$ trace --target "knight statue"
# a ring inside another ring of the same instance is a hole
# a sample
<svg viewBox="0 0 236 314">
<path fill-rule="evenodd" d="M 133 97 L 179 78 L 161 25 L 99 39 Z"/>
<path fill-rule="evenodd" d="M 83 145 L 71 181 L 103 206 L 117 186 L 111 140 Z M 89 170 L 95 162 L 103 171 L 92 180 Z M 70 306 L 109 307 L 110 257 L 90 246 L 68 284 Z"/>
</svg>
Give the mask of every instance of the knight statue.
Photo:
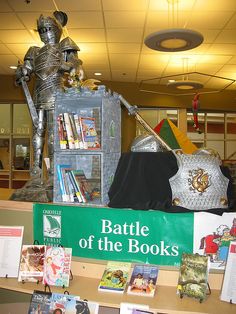
<svg viewBox="0 0 236 314">
<path fill-rule="evenodd" d="M 52 16 L 44 17 L 42 14 L 37 21 L 37 28 L 40 38 L 44 45 L 41 47 L 34 46 L 30 47 L 25 56 L 23 64 L 19 64 L 16 73 L 16 84 L 21 85 L 24 91 L 27 101 L 33 124 L 33 165 L 31 169 L 31 180 L 27 183 L 37 187 L 42 184 L 42 162 L 43 158 L 44 142 L 47 143 L 48 158 L 50 162 L 48 169 L 48 184 L 52 186 L 53 178 L 53 136 L 54 122 L 53 117 L 56 95 L 56 91 L 63 86 L 63 80 L 64 74 L 74 75 L 76 72 L 82 82 L 84 75 L 82 66 L 82 62 L 78 57 L 77 53 L 80 49 L 71 38 L 67 37 L 61 40 L 62 28 L 67 24 L 67 15 L 63 12 L 59 11 L 55 11 Z M 29 81 L 33 74 L 35 76 L 34 89 L 32 99 L 26 82 Z"/>
</svg>

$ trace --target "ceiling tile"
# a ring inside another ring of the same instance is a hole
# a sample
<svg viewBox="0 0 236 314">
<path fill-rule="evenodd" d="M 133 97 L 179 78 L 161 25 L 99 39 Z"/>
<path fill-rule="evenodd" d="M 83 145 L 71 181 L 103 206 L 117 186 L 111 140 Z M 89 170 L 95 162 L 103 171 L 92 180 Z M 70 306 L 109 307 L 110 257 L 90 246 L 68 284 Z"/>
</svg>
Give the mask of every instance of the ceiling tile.
<svg viewBox="0 0 236 314">
<path fill-rule="evenodd" d="M 105 53 L 107 52 L 107 48 L 105 43 L 78 43 L 79 49 L 80 47 L 80 52 L 78 53 L 89 53 L 94 55 L 96 53 Z"/>
<path fill-rule="evenodd" d="M 235 30 L 231 29 L 229 30 L 223 30 L 217 37 L 215 41 L 215 43 L 230 44 L 236 44 L 236 41 Z"/>
<path fill-rule="evenodd" d="M 26 53 L 28 49 L 32 46 L 34 46 L 33 42 L 28 44 L 6 44 L 6 47 L 13 53 L 17 55 L 19 54 L 23 54 L 22 55 Z"/>
<path fill-rule="evenodd" d="M 99 0 L 78 0 L 80 1 L 74 0 L 55 0 L 56 3 L 59 10 L 61 10 L 65 12 L 72 11 L 90 11 L 101 10 L 101 1 Z"/>
<path fill-rule="evenodd" d="M 135 69 L 137 68 L 139 55 L 137 54 L 109 54 L 111 66 L 113 70 L 122 69 L 123 69 L 125 73 L 125 69 Z"/>
<path fill-rule="evenodd" d="M 115 12 L 105 11 L 105 14 L 104 12 L 106 27 L 109 28 L 141 28 L 144 26 L 145 16 L 145 12 Z"/>
<path fill-rule="evenodd" d="M 0 45 L 0 54 L 11 54 L 11 52 L 8 48 L 7 45 L 1 44 Z"/>
<path fill-rule="evenodd" d="M 14 13 L 0 13 L 0 29 L 24 29 L 24 26 L 17 17 Z M 10 20 L 10 24 L 9 22 Z"/>
<path fill-rule="evenodd" d="M 34 41 L 31 35 L 27 31 L 23 30 L 0 30 L 0 38 L 3 43 L 31 43 Z"/>
<path fill-rule="evenodd" d="M 74 41 L 78 42 L 78 43 L 80 47 L 80 43 L 84 42 L 85 43 L 91 42 L 92 43 L 98 43 L 98 42 L 102 43 L 106 41 L 105 38 L 105 34 L 104 29 L 68 29 L 69 35 Z"/>
<path fill-rule="evenodd" d="M 236 44 L 217 44 L 215 43 L 211 45 L 207 51 L 207 53 L 212 54 L 224 54 L 233 55 L 236 51 Z"/>
<path fill-rule="evenodd" d="M 9 6 L 9 4 L 7 0 L 6 0 L 1 0 L 0 7 L 0 12 L 10 12 L 14 10 Z"/>
<path fill-rule="evenodd" d="M 56 10 L 53 0 L 46 0 L 34 1 L 32 0 L 28 3 L 25 2 L 27 1 L 12 0 L 8 0 L 9 4 L 15 11 L 24 12 L 30 12 L 39 11 L 43 12 L 45 11 L 52 12 Z"/>
<path fill-rule="evenodd" d="M 41 14 L 41 12 L 39 11 L 35 12 L 21 12 L 17 14 L 18 16 L 18 17 L 25 26 L 28 29 L 37 30 L 37 21 Z M 48 14 L 44 14 L 44 16 L 48 16 Z"/>
<path fill-rule="evenodd" d="M 103 7 L 105 11 L 109 10 L 114 11 L 131 11 L 146 10 L 149 0 L 128 0 L 130 1 L 124 0 L 115 1 L 107 0 L 103 0 L 102 3 L 103 3 Z"/>
<path fill-rule="evenodd" d="M 138 43 L 108 43 L 108 49 L 110 53 L 136 53 L 140 51 L 141 45 Z"/>
<path fill-rule="evenodd" d="M 107 29 L 107 38 L 108 42 L 120 42 L 137 43 L 141 42 L 142 36 L 142 28 L 133 29 L 128 29 L 126 28 L 122 29 L 118 28 L 120 29 Z"/>
<path fill-rule="evenodd" d="M 207 26 L 208 29 L 220 29 L 225 26 L 227 22 L 231 17 L 232 13 L 230 11 L 228 12 L 216 12 L 212 13 L 210 12 L 206 12 L 203 8 L 203 11 L 198 11 L 193 13 L 189 15 L 189 19 L 187 20 L 186 27 L 189 28 L 194 29 L 198 29 L 202 28 L 202 25 Z"/>
<path fill-rule="evenodd" d="M 222 12 L 223 11 L 235 11 L 235 0 L 229 0 L 225 1 L 219 0 L 208 0 L 210 1 L 202 0 L 197 0 L 195 6 L 194 5 L 195 10 L 214 11 L 214 12 L 218 11 Z"/>
<path fill-rule="evenodd" d="M 82 12 L 78 11 L 76 12 L 70 12 L 68 15 L 68 20 L 67 27 L 70 28 L 103 28 L 104 26 L 102 13 L 97 11 L 93 12 L 92 11 Z"/>
</svg>

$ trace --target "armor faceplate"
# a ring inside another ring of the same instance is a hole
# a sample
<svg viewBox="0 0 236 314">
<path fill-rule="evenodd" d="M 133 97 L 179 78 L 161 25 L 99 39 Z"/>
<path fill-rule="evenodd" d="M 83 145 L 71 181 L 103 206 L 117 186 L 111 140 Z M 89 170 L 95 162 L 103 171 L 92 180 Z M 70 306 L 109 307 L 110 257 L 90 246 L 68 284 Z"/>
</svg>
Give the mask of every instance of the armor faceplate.
<svg viewBox="0 0 236 314">
<path fill-rule="evenodd" d="M 60 45 L 61 51 L 72 50 L 76 51 L 80 51 L 80 50 L 78 46 L 70 37 L 67 37 L 62 40 L 61 39 Z"/>
<path fill-rule="evenodd" d="M 51 44 L 58 43 L 60 40 L 62 32 L 62 26 L 53 18 L 49 16 L 50 17 L 45 17 L 42 15 L 41 14 L 39 18 L 37 21 L 37 27 L 41 40 L 46 44 L 50 43 Z"/>
<path fill-rule="evenodd" d="M 227 198 L 227 191 L 229 180 L 222 173 L 220 167 L 219 159 L 211 155 L 190 155 L 182 153 L 178 154 L 179 151 L 174 151 L 179 167 L 178 172 L 171 178 L 169 180 L 172 192 L 172 199 L 173 205 L 184 207 L 193 210 L 205 210 L 215 208 L 227 208 L 228 203 Z"/>
</svg>

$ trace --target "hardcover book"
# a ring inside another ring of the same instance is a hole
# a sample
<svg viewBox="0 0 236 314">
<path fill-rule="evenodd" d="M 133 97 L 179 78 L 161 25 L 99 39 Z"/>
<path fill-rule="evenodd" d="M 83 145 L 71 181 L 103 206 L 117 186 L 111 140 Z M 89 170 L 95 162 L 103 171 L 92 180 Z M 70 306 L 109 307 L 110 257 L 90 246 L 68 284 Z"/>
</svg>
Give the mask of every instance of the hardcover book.
<svg viewBox="0 0 236 314">
<path fill-rule="evenodd" d="M 208 272 L 209 268 L 208 265 L 209 261 L 208 256 L 201 255 L 197 254 L 191 254 L 183 253 L 182 255 L 178 281 L 177 292 L 181 298 L 186 295 L 187 296 L 198 299 L 202 302 L 206 297 L 208 289 Z"/>
<path fill-rule="evenodd" d="M 45 252 L 46 246 L 42 245 L 23 245 L 22 247 L 19 272 L 18 279 L 18 281 L 26 281 L 37 282 L 41 282 L 43 278 L 44 260 L 45 256 Z"/>
<path fill-rule="evenodd" d="M 48 313 L 56 314 L 67 313 L 69 314 L 76 313 L 75 308 L 76 300 L 78 300 L 81 298 L 78 296 L 73 295 L 58 293 L 52 293 L 50 308 L 50 312 Z"/>
<path fill-rule="evenodd" d="M 56 247 L 47 246 L 46 249 L 43 278 L 43 284 L 45 284 L 55 286 L 68 287 L 69 285 L 70 273 L 71 266 L 72 248 Z"/>
<path fill-rule="evenodd" d="M 98 287 L 98 291 L 123 293 L 127 285 L 127 282 L 131 267 L 131 263 L 126 262 L 108 261 L 105 269 Z"/>
<path fill-rule="evenodd" d="M 50 313 L 50 308 L 52 292 L 47 292 L 35 290 L 34 291 L 32 295 L 28 312 L 28 314 L 45 313 Z"/>
<path fill-rule="evenodd" d="M 82 169 L 78 169 L 76 170 L 72 170 L 72 174 L 77 185 L 77 187 L 82 195 L 82 198 L 83 202 L 86 202 L 92 199 L 92 189 L 88 179 L 87 179 L 83 170 Z"/>
<path fill-rule="evenodd" d="M 96 302 L 82 300 L 74 299 L 73 301 L 73 298 L 69 304 L 68 302 L 68 306 L 65 313 L 72 314 L 72 313 L 77 314 L 81 313 L 82 314 L 98 314 L 99 308 L 99 304 Z"/>
<path fill-rule="evenodd" d="M 146 296 L 153 297 L 155 293 L 156 289 L 158 274 L 159 270 L 158 266 L 145 264 L 135 264 L 134 267 L 129 284 L 127 289 L 127 293 L 130 294 Z"/>
</svg>

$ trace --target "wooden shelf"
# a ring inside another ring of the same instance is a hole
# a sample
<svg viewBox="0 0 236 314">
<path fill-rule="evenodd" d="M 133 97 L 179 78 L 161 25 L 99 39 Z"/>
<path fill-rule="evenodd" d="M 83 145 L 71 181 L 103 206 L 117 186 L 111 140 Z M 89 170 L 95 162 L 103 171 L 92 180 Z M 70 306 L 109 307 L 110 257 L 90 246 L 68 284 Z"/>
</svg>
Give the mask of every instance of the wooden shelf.
<svg viewBox="0 0 236 314">
<path fill-rule="evenodd" d="M 99 279 L 95 278 L 79 277 L 74 277 L 70 284 L 70 287 L 65 289 L 62 288 L 51 287 L 52 292 L 58 292 L 63 293 L 66 289 L 71 294 L 79 295 L 82 299 L 86 299 L 98 302 L 102 306 L 114 308 L 119 308 L 121 302 L 129 302 L 139 304 L 148 304 L 151 310 L 162 313 L 179 314 L 201 313 L 218 314 L 216 313 L 232 314 L 236 309 L 236 305 L 221 301 L 219 300 L 220 294 L 219 290 L 212 290 L 211 295 L 202 303 L 193 299 L 187 298 L 180 299 L 176 292 L 176 287 L 164 286 L 158 285 L 156 294 L 153 298 L 147 297 L 137 297 L 126 293 L 120 294 L 105 292 L 99 292 L 97 289 L 99 283 Z M 18 279 L 0 278 L 0 287 L 4 289 L 31 294 L 35 290 L 44 290 L 43 284 L 27 283 L 21 283 L 16 280 Z"/>
</svg>

